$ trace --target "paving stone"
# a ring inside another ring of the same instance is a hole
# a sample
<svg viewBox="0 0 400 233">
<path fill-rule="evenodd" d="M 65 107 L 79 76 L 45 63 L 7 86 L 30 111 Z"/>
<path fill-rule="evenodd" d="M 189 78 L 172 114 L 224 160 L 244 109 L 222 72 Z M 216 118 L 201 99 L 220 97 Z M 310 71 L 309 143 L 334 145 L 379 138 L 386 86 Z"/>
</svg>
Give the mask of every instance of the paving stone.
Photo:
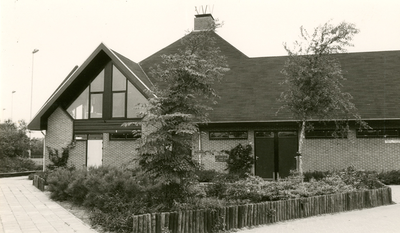
<svg viewBox="0 0 400 233">
<path fill-rule="evenodd" d="M 10 178 L 4 178 L 0 179 L 0 233 L 17 233 L 21 232 L 26 233 L 58 233 L 95 233 L 97 232 L 58 204 L 49 199 L 49 193 L 42 192 L 33 186 L 31 181 L 26 178 L 28 177 L 14 177 Z"/>
</svg>

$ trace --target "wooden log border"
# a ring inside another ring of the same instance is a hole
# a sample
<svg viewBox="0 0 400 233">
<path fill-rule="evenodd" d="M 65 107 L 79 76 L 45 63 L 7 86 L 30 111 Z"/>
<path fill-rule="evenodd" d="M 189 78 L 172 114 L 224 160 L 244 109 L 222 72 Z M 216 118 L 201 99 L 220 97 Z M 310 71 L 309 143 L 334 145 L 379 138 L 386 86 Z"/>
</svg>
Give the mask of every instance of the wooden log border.
<svg viewBox="0 0 400 233">
<path fill-rule="evenodd" d="M 136 233 L 210 233 L 222 230 L 240 229 L 240 228 L 271 224 L 277 222 L 325 214 L 335 213 L 392 204 L 392 194 L 390 186 L 377 189 L 310 197 L 306 198 L 285 200 L 235 206 L 224 207 L 213 210 L 193 210 L 174 212 L 157 213 L 138 215 L 133 215 L 133 232 Z M 39 188 L 42 183 L 44 188 L 44 180 L 35 175 L 34 180 L 34 185 Z"/>
<path fill-rule="evenodd" d="M 43 191 L 45 190 L 45 180 L 37 175 L 34 175 L 33 180 L 33 185 L 40 190 Z"/>
</svg>

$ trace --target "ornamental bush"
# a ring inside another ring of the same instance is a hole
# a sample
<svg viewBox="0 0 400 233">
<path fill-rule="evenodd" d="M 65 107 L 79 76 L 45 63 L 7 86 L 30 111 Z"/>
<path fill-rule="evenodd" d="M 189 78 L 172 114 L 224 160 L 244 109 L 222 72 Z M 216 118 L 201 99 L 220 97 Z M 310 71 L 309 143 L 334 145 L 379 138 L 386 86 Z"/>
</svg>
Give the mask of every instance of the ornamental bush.
<svg viewBox="0 0 400 233">
<path fill-rule="evenodd" d="M 51 199 L 61 201 L 70 200 L 71 196 L 67 191 L 69 184 L 73 182 L 74 180 L 74 176 L 76 175 L 76 171 L 73 169 L 60 168 L 56 168 L 49 174 L 47 178 L 48 190 L 51 192 L 50 197 Z"/>
<path fill-rule="evenodd" d="M 400 168 L 399 170 L 395 170 L 384 172 L 380 172 L 377 176 L 379 180 L 383 183 L 387 185 L 400 185 Z"/>
<path fill-rule="evenodd" d="M 229 151 L 222 151 L 224 152 L 230 155 L 229 156 L 227 163 L 227 170 L 232 174 L 236 174 L 240 176 L 241 177 L 245 177 L 246 175 L 247 174 L 251 172 L 251 169 L 254 163 L 254 160 L 252 154 L 251 156 L 252 149 L 251 145 L 248 145 L 244 146 L 240 144 L 237 145 L 237 146 L 233 148 Z"/>
</svg>

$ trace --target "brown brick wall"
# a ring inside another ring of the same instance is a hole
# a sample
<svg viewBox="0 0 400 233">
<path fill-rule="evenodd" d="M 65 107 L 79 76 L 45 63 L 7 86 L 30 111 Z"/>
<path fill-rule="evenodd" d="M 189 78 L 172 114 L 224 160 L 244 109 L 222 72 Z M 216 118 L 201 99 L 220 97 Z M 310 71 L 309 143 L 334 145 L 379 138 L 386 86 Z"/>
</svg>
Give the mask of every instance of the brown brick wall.
<svg viewBox="0 0 400 233">
<path fill-rule="evenodd" d="M 200 158 L 202 167 L 207 170 L 214 170 L 222 172 L 226 172 L 226 162 L 217 162 L 214 156 L 224 155 L 226 154 L 220 151 L 225 150 L 229 150 L 235 147 L 239 144 L 246 145 L 250 144 L 253 146 L 253 150 L 252 154 L 254 154 L 254 134 L 252 130 L 248 131 L 248 139 L 240 139 L 218 140 L 209 140 L 209 132 L 214 130 L 206 130 L 201 132 L 201 143 L 202 147 L 201 149 L 202 153 L 198 153 L 199 149 L 199 141 L 198 136 L 194 138 L 195 144 L 194 155 L 196 160 Z M 243 130 L 244 131 L 248 129 L 242 128 L 233 128 L 235 129 L 229 128 L 218 128 L 217 131 L 226 131 L 224 130 L 230 131 L 234 130 L 239 131 Z"/>
<path fill-rule="evenodd" d="M 63 148 L 70 144 L 73 138 L 73 121 L 62 108 L 57 108 L 49 118 L 48 121 L 48 129 L 46 133 L 46 146 L 59 150 L 59 154 L 61 154 Z M 136 166 L 129 162 L 131 162 L 135 155 L 138 142 L 136 141 L 109 141 L 109 133 L 103 133 L 103 165 L 120 166 L 127 166 L 131 167 Z M 73 146 L 70 150 L 68 164 L 76 167 L 77 168 L 84 168 L 86 165 L 87 141 L 75 141 Z M 46 149 L 46 165 L 50 164 L 47 147 Z"/>
<path fill-rule="evenodd" d="M 388 139 L 380 138 L 356 138 L 355 130 L 351 130 L 348 135 L 348 139 L 306 139 L 304 148 L 303 157 L 304 171 L 310 171 L 317 170 L 321 171 L 337 169 L 342 169 L 352 165 L 359 169 L 376 171 L 400 169 L 400 143 L 384 143 Z"/>
<path fill-rule="evenodd" d="M 103 133 L 103 165 L 120 166 L 126 167 L 126 166 L 131 168 L 137 166 L 136 163 L 132 162 L 135 157 L 136 153 L 136 149 L 138 146 L 138 141 L 109 141 L 109 133 Z"/>
<path fill-rule="evenodd" d="M 75 147 L 70 150 L 69 163 L 70 165 L 74 165 L 77 168 L 85 168 L 86 166 L 86 159 L 87 145 L 87 141 L 75 141 Z"/>
<path fill-rule="evenodd" d="M 67 115 L 67 113 L 60 108 L 57 108 L 51 115 L 48 119 L 48 126 L 45 137 L 46 155 L 45 153 L 46 159 L 45 164 L 46 166 L 51 163 L 49 157 L 47 146 L 58 150 L 60 156 L 62 152 L 62 148 L 67 146 L 71 143 L 73 135 L 73 122 L 71 118 Z"/>
<path fill-rule="evenodd" d="M 387 170 L 400 169 L 400 143 L 387 143 L 386 139 L 382 138 L 356 138 L 354 129 L 349 134 L 348 139 L 306 139 L 304 144 L 303 159 L 304 171 L 342 169 L 354 164 L 359 169 L 380 171 Z M 214 157 L 223 154 L 221 150 L 229 150 L 241 143 L 243 145 L 252 144 L 254 154 L 254 132 L 258 130 L 287 130 L 291 128 L 276 127 L 252 128 L 231 128 L 208 129 L 201 132 L 201 153 L 199 153 L 199 141 L 198 137 L 194 137 L 194 158 L 199 159 L 204 169 L 213 169 L 219 171 L 225 171 L 226 167 L 226 162 L 217 162 Z M 48 129 L 46 133 L 46 146 L 58 149 L 61 154 L 61 148 L 66 146 L 71 142 L 73 133 L 73 121 L 63 109 L 57 108 L 48 120 Z M 138 145 L 138 141 L 109 141 L 109 133 L 103 133 L 103 165 L 122 166 L 135 166 L 128 162 L 135 158 L 136 150 Z M 86 141 L 77 141 L 74 148 L 70 149 L 70 156 L 69 163 L 77 168 L 84 167 L 86 163 Z M 209 140 L 209 130 L 216 130 L 221 131 L 230 130 L 248 130 L 248 139 L 222 140 Z M 47 148 L 46 150 L 46 165 L 49 164 Z"/>
<path fill-rule="evenodd" d="M 385 143 L 391 139 L 377 138 L 356 138 L 355 130 L 351 130 L 347 139 L 305 139 L 303 155 L 303 167 L 304 171 L 312 171 L 317 170 L 322 171 L 347 168 L 348 166 L 353 165 L 360 169 L 378 171 L 400 169 L 400 143 Z M 253 156 L 254 154 L 254 132 L 260 130 L 291 130 L 288 128 L 253 128 L 248 130 L 248 140 L 209 140 L 209 131 L 215 129 L 210 129 L 204 130 L 201 136 L 202 153 L 198 153 L 199 144 L 198 137 L 195 138 L 194 155 L 196 160 L 200 157 L 204 169 L 213 169 L 219 171 L 224 171 L 226 164 L 225 162 L 215 162 L 215 155 L 219 155 L 221 150 L 228 150 L 234 147 L 240 143 L 243 145 L 251 144 L 253 148 Z M 226 129 L 217 128 L 218 131 L 246 130 L 246 128 L 224 128 Z"/>
</svg>

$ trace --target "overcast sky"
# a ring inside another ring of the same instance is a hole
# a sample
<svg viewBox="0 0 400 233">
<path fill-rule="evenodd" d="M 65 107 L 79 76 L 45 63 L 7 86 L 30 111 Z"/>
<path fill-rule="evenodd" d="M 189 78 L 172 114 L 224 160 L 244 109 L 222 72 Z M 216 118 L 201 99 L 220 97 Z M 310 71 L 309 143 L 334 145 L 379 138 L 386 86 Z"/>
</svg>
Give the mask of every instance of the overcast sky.
<svg viewBox="0 0 400 233">
<path fill-rule="evenodd" d="M 310 30 L 330 20 L 333 24 L 343 21 L 355 24 L 360 30 L 354 41 L 355 47 L 349 48 L 349 52 L 359 52 L 389 50 L 400 50 L 400 0 L 331 0 L 300 1 L 296 0 L 277 1 L 267 0 L 254 1 L 250 0 L 242 1 L 206 1 L 184 0 L 167 1 L 143 0 L 27 0 L 1 0 L 1 44 L 0 121 L 11 118 L 15 121 L 21 119 L 30 120 L 31 80 L 33 72 L 33 117 L 75 65 L 81 65 L 101 42 L 110 48 L 137 62 L 145 58 L 182 37 L 188 30 L 192 30 L 196 6 L 202 13 L 201 6 L 208 6 L 214 17 L 225 23 L 217 33 L 237 48 L 250 57 L 286 55 L 282 45 L 285 41 L 290 44 L 298 38 L 300 25 Z M 32 73 L 32 52 L 35 48 L 40 50 L 34 54 L 34 68 Z"/>
</svg>

